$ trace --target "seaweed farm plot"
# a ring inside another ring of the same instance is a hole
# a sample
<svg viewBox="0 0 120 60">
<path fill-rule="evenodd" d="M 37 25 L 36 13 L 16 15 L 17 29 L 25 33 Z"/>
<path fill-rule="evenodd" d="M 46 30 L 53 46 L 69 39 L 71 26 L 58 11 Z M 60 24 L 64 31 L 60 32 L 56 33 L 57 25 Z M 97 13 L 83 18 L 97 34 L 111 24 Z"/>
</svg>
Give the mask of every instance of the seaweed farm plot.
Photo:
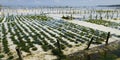
<svg viewBox="0 0 120 60">
<path fill-rule="evenodd" d="M 3 22 L 1 21 L 5 18 L 4 17 L 0 17 L 0 22 Z"/>
<path fill-rule="evenodd" d="M 109 27 L 120 30 L 120 23 L 113 22 L 109 21 L 101 20 L 86 20 L 84 21 L 96 24 L 101 25 L 108 27 Z"/>
<path fill-rule="evenodd" d="M 23 58 L 23 59 L 28 60 L 26 59 L 31 59 L 31 60 L 35 58 L 36 59 L 50 59 L 50 58 L 46 58 L 46 56 L 51 58 L 52 59 L 56 59 L 58 57 L 66 55 L 72 53 L 72 50 L 77 47 L 83 47 L 80 49 L 82 49 L 86 48 L 87 44 L 93 36 L 94 38 L 93 43 L 91 43 L 95 45 L 104 44 L 102 43 L 106 40 L 107 34 L 107 32 L 105 32 L 97 30 L 91 29 L 92 28 L 82 26 L 75 24 L 62 20 L 57 20 L 49 19 L 51 20 L 46 20 L 46 17 L 43 18 L 40 17 L 40 19 L 38 18 L 34 18 L 34 16 L 30 17 L 26 16 L 6 16 L 6 19 L 3 21 L 4 20 L 0 20 L 1 21 L 2 21 L 1 25 L 0 25 L 2 29 L 0 32 L 1 32 L 1 38 L 0 43 L 2 48 L 0 50 L 1 50 L 0 55 L 0 59 L 4 59 L 13 60 L 19 59 L 18 58 L 16 50 L 16 47 L 19 47 L 21 51 Z M 60 44 L 60 48 L 59 49 L 58 48 Z M 67 50 L 70 49 L 71 49 L 71 51 Z M 61 50 L 59 53 L 59 50 L 60 49 Z M 67 52 L 69 53 L 64 53 Z M 2 19 L 1 17 L 0 19 Z M 43 19 L 45 18 L 45 20 Z M 78 51 L 77 49 L 76 51 Z"/>
</svg>

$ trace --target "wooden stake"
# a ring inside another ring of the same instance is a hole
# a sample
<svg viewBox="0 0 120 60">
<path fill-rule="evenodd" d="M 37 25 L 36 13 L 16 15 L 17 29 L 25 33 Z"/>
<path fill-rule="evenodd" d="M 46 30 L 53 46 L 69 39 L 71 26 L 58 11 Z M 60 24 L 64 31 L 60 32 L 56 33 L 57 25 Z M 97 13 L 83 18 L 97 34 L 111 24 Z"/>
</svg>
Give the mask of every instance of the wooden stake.
<svg viewBox="0 0 120 60">
<path fill-rule="evenodd" d="M 108 41 L 110 36 L 110 32 L 109 31 L 107 37 L 106 41 L 106 45 L 108 45 Z"/>
<path fill-rule="evenodd" d="M 59 40 L 57 40 L 57 44 L 58 46 L 59 52 L 61 52 L 61 48 Z"/>
<path fill-rule="evenodd" d="M 85 49 L 88 50 L 93 40 L 93 36 L 88 44 L 87 48 Z"/>
<path fill-rule="evenodd" d="M 19 60 L 23 60 L 20 49 L 18 48 L 20 47 L 16 47 L 16 50 L 19 57 Z"/>
</svg>

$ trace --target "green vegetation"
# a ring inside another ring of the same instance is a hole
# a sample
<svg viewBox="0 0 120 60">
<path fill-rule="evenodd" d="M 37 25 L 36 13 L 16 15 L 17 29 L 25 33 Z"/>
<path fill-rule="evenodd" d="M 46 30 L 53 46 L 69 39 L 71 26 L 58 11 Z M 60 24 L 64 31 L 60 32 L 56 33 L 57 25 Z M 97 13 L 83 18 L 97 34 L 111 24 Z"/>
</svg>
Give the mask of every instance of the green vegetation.
<svg viewBox="0 0 120 60">
<path fill-rule="evenodd" d="M 106 13 L 110 12 L 114 12 L 111 10 L 96 10 L 96 12 L 100 13 L 99 12 L 105 13 L 108 12 Z"/>
<path fill-rule="evenodd" d="M 111 21 L 99 20 L 94 20 L 90 19 L 92 20 L 86 20 L 87 22 L 94 23 L 100 25 L 106 26 L 107 27 L 111 27 L 116 29 L 120 29 L 119 25 L 120 27 L 120 24 L 119 23 L 111 22 Z"/>
<path fill-rule="evenodd" d="M 35 51 L 37 50 L 37 47 L 33 47 L 32 50 Z"/>
<path fill-rule="evenodd" d="M 20 50 L 25 52 L 29 54 L 31 54 L 31 51 L 36 51 L 39 49 L 33 45 L 37 44 L 38 46 L 40 45 L 42 49 L 46 52 L 50 50 L 52 50 L 53 55 L 54 55 L 58 56 L 58 60 L 59 59 L 65 58 L 65 56 L 62 51 L 63 51 L 64 49 L 68 48 L 72 48 L 73 46 L 73 45 L 68 42 L 71 42 L 76 44 L 75 46 L 82 46 L 80 45 L 84 44 L 90 40 L 93 35 L 95 38 L 93 44 L 102 44 L 102 43 L 106 38 L 107 33 L 102 31 L 92 29 L 88 27 L 81 26 L 76 24 L 70 23 L 63 20 L 41 20 L 41 15 L 40 17 L 38 16 L 33 16 L 29 15 L 27 16 L 10 16 L 6 17 L 6 19 L 7 20 L 3 21 L 7 23 L 3 23 L 1 24 L 2 30 L 2 37 L 3 37 L 1 41 L 2 41 L 3 45 L 3 49 L 4 53 L 10 53 L 6 55 L 10 56 L 9 57 L 8 59 L 13 59 L 11 52 L 9 48 L 11 48 L 7 45 L 10 43 L 7 39 L 9 38 L 13 42 L 13 46 L 14 44 L 18 47 L 20 47 Z M 58 42 L 57 44 L 56 40 L 59 40 L 60 45 L 60 49 L 59 49 L 58 48 Z M 7 36 L 9 33 L 10 37 Z M 60 51 L 58 50 L 60 50 L 62 50 Z"/>
<path fill-rule="evenodd" d="M 0 54 L 0 59 L 4 57 L 4 55 Z"/>
<path fill-rule="evenodd" d="M 0 17 L 0 23 L 3 21 L 4 17 Z"/>
<path fill-rule="evenodd" d="M 54 19 L 45 15 L 26 15 L 28 16 L 24 16 L 30 19 L 37 20 L 47 21 L 48 20 L 52 20 Z"/>
</svg>

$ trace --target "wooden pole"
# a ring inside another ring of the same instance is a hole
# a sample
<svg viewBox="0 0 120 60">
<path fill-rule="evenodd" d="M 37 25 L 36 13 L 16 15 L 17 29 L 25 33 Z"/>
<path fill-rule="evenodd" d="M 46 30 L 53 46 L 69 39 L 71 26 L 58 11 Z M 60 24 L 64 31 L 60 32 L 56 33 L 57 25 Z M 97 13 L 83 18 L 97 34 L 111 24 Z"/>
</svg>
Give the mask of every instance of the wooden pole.
<svg viewBox="0 0 120 60">
<path fill-rule="evenodd" d="M 109 31 L 107 37 L 106 41 L 106 45 L 108 45 L 108 41 L 110 36 L 110 32 Z"/>
<path fill-rule="evenodd" d="M 20 47 L 16 47 L 16 50 L 19 57 L 19 60 L 23 60 L 20 49 L 18 48 Z"/>
<path fill-rule="evenodd" d="M 88 44 L 87 48 L 85 49 L 88 50 L 93 40 L 93 36 Z"/>
<path fill-rule="evenodd" d="M 58 39 L 57 42 L 59 53 L 60 54 L 62 53 L 60 43 Z M 61 60 L 62 57 L 60 55 L 59 58 L 58 60 Z"/>
<path fill-rule="evenodd" d="M 61 52 L 61 48 L 59 40 L 57 40 L 57 44 L 58 46 L 59 52 Z"/>
</svg>

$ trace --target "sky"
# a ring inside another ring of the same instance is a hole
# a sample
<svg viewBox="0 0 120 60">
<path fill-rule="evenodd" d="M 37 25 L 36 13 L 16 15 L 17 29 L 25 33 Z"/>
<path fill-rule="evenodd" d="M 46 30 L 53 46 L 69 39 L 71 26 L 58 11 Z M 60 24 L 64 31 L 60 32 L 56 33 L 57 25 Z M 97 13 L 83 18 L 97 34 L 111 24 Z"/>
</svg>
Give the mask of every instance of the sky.
<svg viewBox="0 0 120 60">
<path fill-rule="evenodd" d="M 120 0 L 0 0 L 0 5 L 1 5 L 5 6 L 3 5 L 8 6 L 90 6 L 103 5 L 109 5 L 120 4 Z"/>
</svg>

